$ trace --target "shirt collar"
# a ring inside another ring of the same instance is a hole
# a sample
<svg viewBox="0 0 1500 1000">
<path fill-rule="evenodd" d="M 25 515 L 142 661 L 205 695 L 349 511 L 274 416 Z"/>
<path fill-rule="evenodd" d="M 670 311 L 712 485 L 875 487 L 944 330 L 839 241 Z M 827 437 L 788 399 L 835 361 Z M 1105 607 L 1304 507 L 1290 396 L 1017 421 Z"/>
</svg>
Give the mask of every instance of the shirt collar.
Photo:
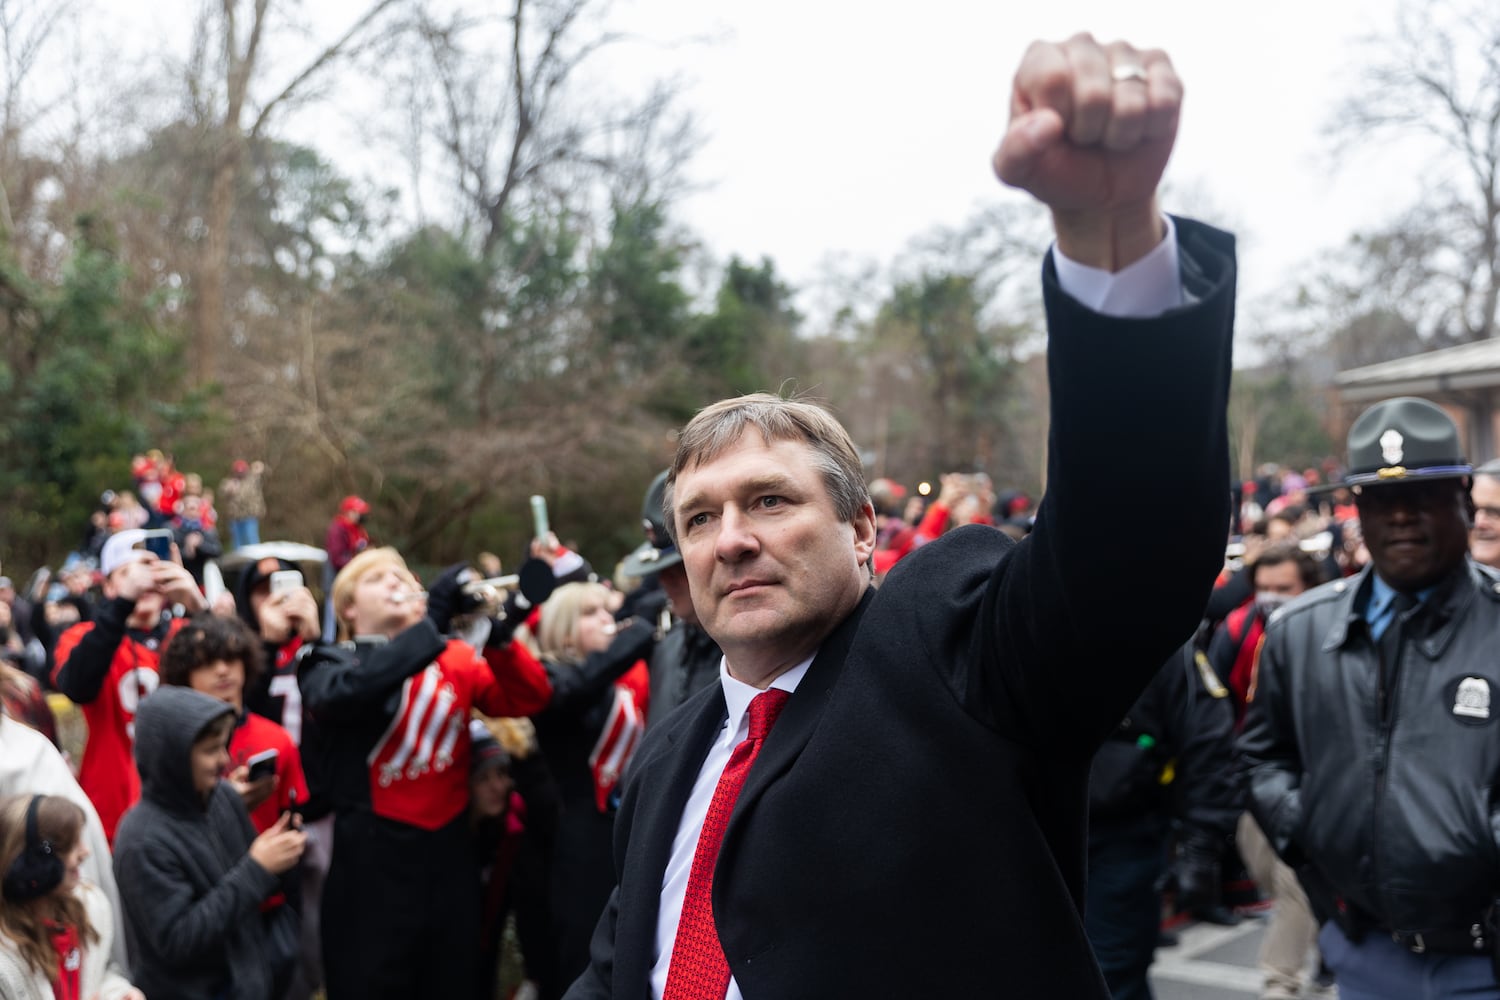
<svg viewBox="0 0 1500 1000">
<path fill-rule="evenodd" d="M 763 692 L 759 689 L 734 678 L 727 672 L 727 660 L 721 657 L 720 674 L 727 710 L 727 726 L 730 733 L 737 732 L 753 698 Z M 775 678 L 768 686 L 793 693 L 807 672 L 814 658 L 815 654 Z"/>
<path fill-rule="evenodd" d="M 1397 591 L 1384 581 L 1377 573 L 1371 571 L 1372 588 L 1365 616 L 1367 621 L 1377 621 L 1385 614 L 1396 597 Z M 1436 585 L 1418 591 L 1415 596 L 1420 603 L 1425 603 L 1428 598 L 1436 589 Z"/>
</svg>

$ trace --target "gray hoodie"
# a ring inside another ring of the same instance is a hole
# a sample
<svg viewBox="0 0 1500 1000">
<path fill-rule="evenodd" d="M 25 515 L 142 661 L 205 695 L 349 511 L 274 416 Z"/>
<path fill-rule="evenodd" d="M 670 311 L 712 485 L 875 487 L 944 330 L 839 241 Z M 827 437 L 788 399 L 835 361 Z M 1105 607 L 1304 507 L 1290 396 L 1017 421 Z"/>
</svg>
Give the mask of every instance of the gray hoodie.
<svg viewBox="0 0 1500 1000">
<path fill-rule="evenodd" d="M 114 867 L 126 913 L 137 986 L 152 1000 L 212 1000 L 223 995 L 238 1000 L 271 1000 L 272 982 L 261 903 L 278 890 L 279 881 L 246 853 L 256 835 L 237 792 L 221 781 L 206 800 L 194 790 L 190 760 L 191 748 L 206 727 L 233 710 L 223 702 L 187 688 L 163 686 L 142 702 L 135 721 L 137 766 L 142 780 L 142 800 L 122 818 L 114 844 Z"/>
</svg>

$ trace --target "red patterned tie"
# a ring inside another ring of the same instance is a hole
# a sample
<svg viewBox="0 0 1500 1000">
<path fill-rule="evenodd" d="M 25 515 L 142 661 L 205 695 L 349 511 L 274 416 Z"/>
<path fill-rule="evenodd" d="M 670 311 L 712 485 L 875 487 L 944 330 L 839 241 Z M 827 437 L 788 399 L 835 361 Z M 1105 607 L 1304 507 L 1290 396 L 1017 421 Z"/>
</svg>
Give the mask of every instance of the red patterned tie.
<svg viewBox="0 0 1500 1000">
<path fill-rule="evenodd" d="M 773 687 L 756 696 L 749 705 L 749 736 L 735 747 L 717 785 L 697 843 L 674 944 L 663 1000 L 724 1000 L 730 978 L 730 970 L 714 925 L 711 897 L 713 872 L 733 807 L 762 744 L 789 697 L 788 692 Z"/>
</svg>

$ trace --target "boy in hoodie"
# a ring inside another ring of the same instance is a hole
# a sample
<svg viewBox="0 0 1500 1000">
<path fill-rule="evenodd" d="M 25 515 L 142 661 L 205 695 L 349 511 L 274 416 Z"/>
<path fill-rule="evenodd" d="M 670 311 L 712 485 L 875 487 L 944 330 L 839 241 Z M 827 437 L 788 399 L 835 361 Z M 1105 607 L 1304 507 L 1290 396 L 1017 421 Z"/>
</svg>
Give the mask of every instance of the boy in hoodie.
<svg viewBox="0 0 1500 1000">
<path fill-rule="evenodd" d="M 126 913 L 136 984 L 151 1000 L 274 1000 L 290 971 L 290 953 L 279 953 L 274 942 L 295 940 L 295 928 L 272 927 L 266 919 L 296 920 L 285 905 L 263 912 L 281 893 L 280 877 L 294 868 L 303 851 L 304 837 L 288 813 L 257 837 L 238 794 L 220 777 L 229 764 L 227 744 L 235 722 L 234 708 L 215 698 L 187 688 L 163 687 L 142 703 L 136 717 L 136 756 L 142 783 L 142 799 L 121 821 L 115 842 L 115 871 Z"/>
</svg>

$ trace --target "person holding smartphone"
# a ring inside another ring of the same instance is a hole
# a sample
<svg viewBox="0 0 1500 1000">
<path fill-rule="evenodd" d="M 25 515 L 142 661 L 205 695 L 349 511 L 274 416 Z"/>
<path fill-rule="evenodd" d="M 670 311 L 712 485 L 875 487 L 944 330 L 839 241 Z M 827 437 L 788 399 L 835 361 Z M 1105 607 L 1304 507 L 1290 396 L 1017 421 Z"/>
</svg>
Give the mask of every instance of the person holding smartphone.
<svg viewBox="0 0 1500 1000">
<path fill-rule="evenodd" d="M 194 617 L 178 631 L 162 652 L 160 671 L 163 684 L 188 687 L 217 698 L 235 708 L 236 720 L 228 745 L 231 770 L 225 776 L 240 794 L 258 833 L 274 826 L 281 814 L 308 802 L 309 792 L 298 746 L 286 729 L 273 721 L 245 709 L 244 692 L 262 672 L 262 650 L 256 636 L 238 619 L 206 614 Z"/>
<path fill-rule="evenodd" d="M 146 547 L 151 533 L 141 529 L 128 529 L 111 536 L 101 553 L 104 601 L 94 622 L 82 622 L 65 631 L 58 640 L 53 682 L 56 689 L 81 706 L 89 731 L 78 780 L 94 805 L 112 843 L 119 817 L 139 798 L 141 785 L 134 759 L 134 720 L 139 704 L 157 688 L 160 649 L 180 625 L 172 609 L 179 606 L 191 613 L 206 609 L 206 602 L 191 576 L 176 559 L 164 559 Z"/>
</svg>

